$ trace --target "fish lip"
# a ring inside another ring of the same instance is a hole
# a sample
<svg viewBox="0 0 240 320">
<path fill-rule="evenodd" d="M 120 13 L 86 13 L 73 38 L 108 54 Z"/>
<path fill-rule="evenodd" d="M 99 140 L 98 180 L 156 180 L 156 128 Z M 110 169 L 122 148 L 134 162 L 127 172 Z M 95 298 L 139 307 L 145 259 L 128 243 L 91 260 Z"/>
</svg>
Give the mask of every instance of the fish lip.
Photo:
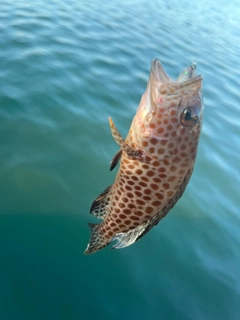
<svg viewBox="0 0 240 320">
<path fill-rule="evenodd" d="M 196 82 L 200 80 L 204 80 L 203 79 L 202 75 L 196 75 L 198 76 L 194 76 L 194 77 L 187 80 L 183 82 L 184 85 L 182 86 L 187 86 L 188 85 Z"/>
<path fill-rule="evenodd" d="M 153 60 L 151 66 L 151 73 L 150 71 L 151 77 L 153 77 L 156 82 L 156 80 L 159 81 L 161 83 L 167 83 L 172 82 L 172 79 L 168 76 L 159 60 L 157 58 Z"/>
</svg>

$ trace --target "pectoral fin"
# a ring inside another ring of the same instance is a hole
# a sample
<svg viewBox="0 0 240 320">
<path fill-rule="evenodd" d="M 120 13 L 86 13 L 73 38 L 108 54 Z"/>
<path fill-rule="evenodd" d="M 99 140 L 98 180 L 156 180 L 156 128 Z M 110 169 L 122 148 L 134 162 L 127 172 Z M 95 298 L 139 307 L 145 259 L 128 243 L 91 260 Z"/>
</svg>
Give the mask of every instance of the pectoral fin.
<svg viewBox="0 0 240 320">
<path fill-rule="evenodd" d="M 120 149 L 113 158 L 111 162 L 110 163 L 110 171 L 111 171 L 115 168 L 119 161 L 122 155 L 122 150 Z"/>
<path fill-rule="evenodd" d="M 111 133 L 114 139 L 121 149 L 126 152 L 128 156 L 132 159 L 142 161 L 143 157 L 143 152 L 140 150 L 136 150 L 129 146 L 124 140 L 118 131 L 112 119 L 109 116 L 109 121 L 110 125 Z M 111 169 L 111 166 L 110 167 Z"/>
</svg>

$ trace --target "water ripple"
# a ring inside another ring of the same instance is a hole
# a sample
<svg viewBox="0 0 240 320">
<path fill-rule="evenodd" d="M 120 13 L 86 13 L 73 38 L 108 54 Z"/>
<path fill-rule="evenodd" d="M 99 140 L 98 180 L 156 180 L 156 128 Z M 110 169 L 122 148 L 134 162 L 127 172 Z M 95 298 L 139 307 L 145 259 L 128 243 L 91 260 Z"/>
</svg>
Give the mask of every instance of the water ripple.
<svg viewBox="0 0 240 320">
<path fill-rule="evenodd" d="M 111 136 L 107 119 L 108 115 L 113 118 L 120 132 L 125 136 L 147 83 L 152 58 L 159 57 L 170 77 L 177 77 L 180 71 L 193 61 L 197 61 L 197 70 L 204 76 L 204 97 L 205 109 L 203 129 L 194 174 L 184 196 L 164 221 L 140 242 L 128 249 L 116 253 L 105 251 L 89 260 L 81 260 L 74 271 L 73 288 L 77 277 L 81 291 L 77 296 L 77 301 L 83 301 L 89 316 L 93 301 L 88 297 L 93 295 L 96 310 L 106 318 L 136 318 L 136 310 L 139 319 L 158 318 L 160 313 L 164 319 L 196 319 L 238 319 L 240 286 L 239 269 L 240 220 L 239 211 L 239 134 L 239 61 L 240 43 L 239 6 L 237 1 L 210 1 L 193 2 L 132 0 L 114 1 L 51 1 L 39 0 L 30 2 L 2 0 L 0 14 L 0 144 L 0 177 L 0 213 L 61 213 L 80 216 L 77 246 L 83 246 L 87 240 L 86 222 L 88 209 L 93 198 L 114 180 L 114 172 L 109 173 L 109 162 L 118 148 Z M 47 239 L 50 244 L 52 237 L 59 232 L 59 225 Z M 58 290 L 51 297 L 56 295 L 55 309 L 59 308 Z M 67 259 L 64 255 L 59 261 L 58 267 Z M 24 235 L 31 235 L 26 227 Z M 21 241 L 13 236 L 13 243 Z M 28 270 L 26 266 L 21 270 L 23 274 Z M 6 270 L 7 279 L 13 278 Z M 7 306 L 12 306 L 8 300 L 3 309 Z M 68 296 L 64 296 L 64 302 L 69 301 Z M 14 228 L 14 217 L 10 229 Z M 39 277 L 35 275 L 33 285 Z M 73 291 L 69 299 L 77 294 Z M 70 263 L 74 269 L 75 260 Z M 55 255 L 49 250 L 49 256 Z M 96 264 L 100 276 L 96 273 Z M 86 274 L 86 281 L 81 277 Z"/>
</svg>

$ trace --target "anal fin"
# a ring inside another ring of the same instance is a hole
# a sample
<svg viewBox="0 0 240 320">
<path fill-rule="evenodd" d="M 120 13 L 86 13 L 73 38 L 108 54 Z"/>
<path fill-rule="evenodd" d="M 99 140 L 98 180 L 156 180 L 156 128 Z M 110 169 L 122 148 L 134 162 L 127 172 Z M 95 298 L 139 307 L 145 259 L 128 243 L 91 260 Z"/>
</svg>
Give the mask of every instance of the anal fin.
<svg viewBox="0 0 240 320">
<path fill-rule="evenodd" d="M 143 223 L 137 227 L 126 232 L 116 234 L 112 240 L 117 240 L 117 243 L 114 244 L 111 249 L 120 249 L 128 246 L 132 244 L 138 240 L 138 239 L 145 230 L 148 224 L 149 223 Z"/>
<path fill-rule="evenodd" d="M 105 189 L 93 202 L 90 209 L 90 214 L 93 214 L 95 217 L 104 219 L 104 217 L 107 212 L 108 206 L 110 201 L 111 193 L 111 189 L 112 185 L 111 185 Z"/>
</svg>

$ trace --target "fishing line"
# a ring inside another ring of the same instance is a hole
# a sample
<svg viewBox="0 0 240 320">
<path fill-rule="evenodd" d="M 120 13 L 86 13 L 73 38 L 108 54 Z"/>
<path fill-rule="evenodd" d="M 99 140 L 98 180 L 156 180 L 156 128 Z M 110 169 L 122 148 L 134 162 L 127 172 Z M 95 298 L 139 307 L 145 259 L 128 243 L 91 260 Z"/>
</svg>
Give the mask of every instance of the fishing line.
<svg viewBox="0 0 240 320">
<path fill-rule="evenodd" d="M 211 35 L 210 34 L 211 27 L 213 23 L 212 20 L 210 24 L 207 28 L 206 27 L 203 31 L 203 35 L 201 35 L 196 38 L 196 35 L 197 33 L 198 35 L 200 26 L 198 26 L 195 24 L 194 23 L 195 28 L 193 28 L 198 30 L 193 30 L 193 33 L 195 33 L 191 35 L 192 39 L 192 43 L 194 48 L 195 48 L 196 52 L 195 56 L 193 56 L 192 63 L 196 67 L 198 63 L 201 58 L 203 52 L 206 51 L 206 44 L 205 46 L 206 40 L 209 40 Z M 195 46 L 194 44 L 195 41 Z M 199 47 L 200 45 L 200 49 Z"/>
</svg>

